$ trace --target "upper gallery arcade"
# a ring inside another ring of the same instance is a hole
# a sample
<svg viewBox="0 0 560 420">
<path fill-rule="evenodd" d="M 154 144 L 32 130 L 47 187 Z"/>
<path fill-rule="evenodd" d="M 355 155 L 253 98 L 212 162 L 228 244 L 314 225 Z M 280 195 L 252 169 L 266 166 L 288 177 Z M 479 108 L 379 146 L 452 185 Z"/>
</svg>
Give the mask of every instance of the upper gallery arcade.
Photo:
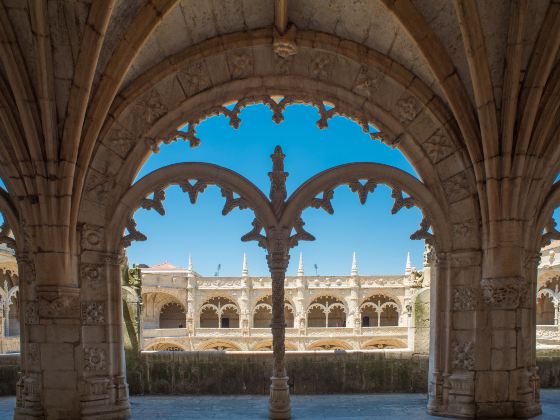
<svg viewBox="0 0 560 420">
<path fill-rule="evenodd" d="M 122 348 L 122 309 L 119 262 L 125 229 L 134 236 L 131 214 L 147 201 L 157 205 L 159 188 L 187 179 L 185 187 L 196 198 L 196 181 L 203 179 L 230 190 L 253 206 L 255 225 L 247 240 L 257 240 L 266 251 L 272 282 L 272 324 L 274 363 L 269 414 L 276 419 L 290 416 L 288 385 L 284 367 L 284 279 L 295 230 L 302 240 L 301 211 L 318 201 L 326 206 L 326 191 L 341 184 L 353 184 L 362 200 L 370 181 L 389 185 L 419 206 L 424 214 L 423 235 L 430 238 L 436 254 L 430 302 L 432 306 L 429 413 L 459 417 L 530 417 L 540 413 L 539 378 L 535 363 L 535 297 L 540 248 L 559 236 L 551 215 L 560 202 L 558 126 L 560 122 L 560 2 L 556 0 L 477 1 L 365 0 L 349 3 L 343 0 L 233 0 L 225 2 L 201 0 L 0 1 L 0 176 L 7 189 L 0 192 L 0 211 L 13 235 L 18 263 L 22 361 L 15 418 L 127 418 L 130 414 Z M 212 115 L 225 115 L 234 128 L 239 125 L 239 110 L 251 103 L 267 103 L 278 123 L 287 104 L 300 102 L 315 105 L 320 115 L 319 126 L 326 127 L 333 114 L 347 116 L 378 140 L 400 149 L 414 167 L 420 180 L 379 164 L 327 171 L 306 186 L 305 192 L 287 199 L 282 150 L 275 151 L 269 196 L 244 182 L 237 173 L 207 166 L 164 168 L 131 186 L 143 161 L 164 142 L 185 141 L 198 145 L 197 124 Z M 95 303 L 104 316 L 96 321 L 82 315 L 82 308 Z"/>
</svg>

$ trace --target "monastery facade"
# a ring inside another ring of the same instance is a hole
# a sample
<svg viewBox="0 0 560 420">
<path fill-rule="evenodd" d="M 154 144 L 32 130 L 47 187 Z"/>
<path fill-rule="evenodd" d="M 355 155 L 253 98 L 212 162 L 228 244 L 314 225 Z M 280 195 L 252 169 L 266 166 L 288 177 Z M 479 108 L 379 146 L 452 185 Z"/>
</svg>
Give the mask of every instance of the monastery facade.
<svg viewBox="0 0 560 420">
<path fill-rule="evenodd" d="M 287 276 L 285 282 L 286 351 L 337 351 L 395 349 L 405 349 L 427 354 L 429 350 L 429 316 L 430 286 L 433 275 L 433 256 L 427 247 L 421 272 L 411 265 L 408 257 L 403 275 L 359 275 L 357 257 L 354 253 L 349 276 L 310 276 L 305 274 L 303 258 L 300 254 L 297 276 Z M 205 277 L 195 272 L 191 259 L 186 269 L 166 263 L 123 270 L 123 291 L 125 322 L 137 326 L 142 351 L 271 351 L 272 342 L 270 327 L 272 310 L 271 293 L 271 277 L 250 276 L 247 261 L 244 256 L 241 277 Z M 542 249 L 536 297 L 537 303 L 537 348 L 560 347 L 560 241 L 555 241 L 550 245 Z M 18 303 L 19 281 L 14 254 L 9 248 L 3 247 L 0 251 L 0 272 L 2 284 L 0 291 L 0 353 L 19 353 L 20 316 Z M 126 312 L 133 314 L 134 319 L 127 318 Z"/>
</svg>

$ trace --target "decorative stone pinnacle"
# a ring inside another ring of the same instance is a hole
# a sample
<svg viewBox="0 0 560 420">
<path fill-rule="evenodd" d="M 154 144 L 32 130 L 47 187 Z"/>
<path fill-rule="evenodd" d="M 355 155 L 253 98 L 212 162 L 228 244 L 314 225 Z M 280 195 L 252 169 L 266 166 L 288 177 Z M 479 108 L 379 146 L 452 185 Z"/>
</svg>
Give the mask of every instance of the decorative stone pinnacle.
<svg viewBox="0 0 560 420">
<path fill-rule="evenodd" d="M 358 266 L 357 261 L 356 254 L 357 253 L 353 252 L 352 265 L 351 272 L 351 276 L 357 276 L 358 274 Z"/>
<path fill-rule="evenodd" d="M 284 159 L 285 157 L 280 146 L 276 146 L 274 152 L 271 156 L 273 164 L 272 172 L 269 172 L 269 177 L 271 182 L 270 197 L 275 214 L 279 216 L 287 196 L 286 188 L 285 184 L 288 173 L 284 171 Z"/>
<path fill-rule="evenodd" d="M 192 257 L 189 253 L 188 262 L 187 274 L 189 277 L 193 275 L 193 270 Z"/>
<path fill-rule="evenodd" d="M 405 275 L 409 275 L 412 273 L 412 269 L 410 256 L 410 252 L 408 252 L 407 255 L 407 257 L 405 269 Z"/>
<path fill-rule="evenodd" d="M 247 258 L 246 253 L 244 253 L 243 256 L 242 277 L 247 277 L 249 276 Z"/>
<path fill-rule="evenodd" d="M 298 275 L 299 277 L 303 277 L 304 275 L 304 269 L 303 254 L 300 252 L 299 264 L 298 269 Z"/>
</svg>

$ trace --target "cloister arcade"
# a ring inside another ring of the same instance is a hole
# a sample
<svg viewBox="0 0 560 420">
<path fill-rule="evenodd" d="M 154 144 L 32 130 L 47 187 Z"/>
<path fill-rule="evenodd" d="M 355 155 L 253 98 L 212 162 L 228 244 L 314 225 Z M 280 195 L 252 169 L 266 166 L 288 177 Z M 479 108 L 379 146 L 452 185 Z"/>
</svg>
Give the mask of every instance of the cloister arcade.
<svg viewBox="0 0 560 420">
<path fill-rule="evenodd" d="M 239 308 L 231 299 L 220 297 L 214 297 L 203 303 L 200 309 L 200 328 L 239 328 L 240 324 L 239 319 Z"/>
<path fill-rule="evenodd" d="M 560 236 L 552 217 L 560 202 L 560 130 L 560 3 L 556 0 L 498 2 L 391 0 L 335 1 L 248 1 L 137 0 L 21 2 L 0 1 L 0 176 L 7 190 L 0 190 L 0 209 L 5 219 L 1 240 L 14 248 L 20 281 L 16 301 L 20 312 L 21 362 L 14 418 L 127 418 L 131 415 L 123 351 L 123 290 L 120 283 L 123 251 L 132 241 L 145 239 L 132 217 L 139 207 L 164 213 L 162 202 L 168 185 L 179 185 L 193 202 L 208 184 L 220 188 L 226 200 L 223 213 L 242 207 L 254 213 L 253 227 L 242 240 L 257 242 L 265 251 L 270 272 L 272 364 L 269 417 L 287 419 L 291 412 L 286 368 L 285 283 L 291 248 L 313 236 L 305 230 L 302 212 L 309 207 L 330 212 L 332 191 L 339 187 L 350 188 L 363 204 L 378 183 L 392 189 L 395 211 L 417 205 L 424 217 L 413 237 L 433 245 L 433 278 L 430 289 L 430 341 L 428 410 L 431 414 L 458 417 L 534 417 L 541 412 L 536 354 L 538 268 L 541 248 Z M 417 178 L 391 166 L 366 162 L 338 166 L 315 175 L 288 197 L 282 149 L 274 151 L 269 196 L 236 172 L 212 164 L 180 163 L 157 170 L 134 182 L 141 164 L 163 144 L 181 140 L 198 146 L 197 126 L 210 116 L 221 115 L 236 129 L 242 108 L 255 103 L 266 104 L 278 124 L 286 107 L 297 102 L 313 105 L 319 114 L 318 127 L 326 128 L 335 115 L 353 120 L 373 139 L 399 149 L 416 170 Z M 348 285 L 349 301 L 331 302 L 338 318 L 360 329 L 362 321 L 349 305 L 358 301 L 356 278 Z M 550 322 L 556 287 L 540 291 L 541 320 Z M 185 288 L 186 331 L 196 329 L 193 300 Z M 248 328 L 253 314 L 239 305 L 240 330 Z M 326 343 L 319 336 L 315 347 L 343 348 L 342 341 Z M 301 309 L 294 305 L 294 328 L 301 328 Z M 230 341 L 215 339 L 214 348 L 234 348 Z M 312 308 L 315 313 L 327 308 L 327 300 Z M 396 306 L 401 319 L 407 306 Z"/>
</svg>

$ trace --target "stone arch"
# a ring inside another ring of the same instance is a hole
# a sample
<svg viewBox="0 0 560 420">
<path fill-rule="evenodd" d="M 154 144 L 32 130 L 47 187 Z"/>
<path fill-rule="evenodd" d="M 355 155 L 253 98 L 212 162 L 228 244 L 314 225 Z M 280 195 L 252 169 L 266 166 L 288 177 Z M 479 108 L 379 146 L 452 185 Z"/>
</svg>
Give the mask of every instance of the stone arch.
<svg viewBox="0 0 560 420">
<path fill-rule="evenodd" d="M 275 62 L 270 30 L 225 35 L 219 44 L 210 41 L 184 51 L 154 67 L 125 88 L 110 111 L 112 119 L 105 124 L 93 152 L 93 156 L 84 181 L 78 221 L 83 224 L 86 239 L 81 250 L 94 250 L 98 259 L 107 254 L 117 254 L 122 230 L 130 222 L 124 214 L 135 209 L 136 202 L 121 206 L 121 201 L 149 152 L 156 149 L 160 141 L 171 141 L 184 136 L 194 145 L 197 141 L 196 136 L 177 133 L 177 128 L 188 122 L 189 127 L 215 113 L 227 113 L 222 104 L 234 101 L 241 104 L 238 108 L 252 102 L 270 102 L 271 95 L 316 105 L 322 116 L 320 123 L 324 125 L 333 114 L 346 115 L 359 122 L 365 130 L 389 144 L 397 146 L 414 166 L 422 181 L 415 183 L 411 196 L 419 200 L 427 212 L 435 234 L 435 245 L 438 252 L 480 249 L 480 208 L 475 200 L 476 188 L 472 166 L 465 163 L 466 152 L 449 110 L 426 85 L 405 68 L 380 53 L 351 42 L 342 42 L 334 36 L 307 32 L 298 33 L 299 54 L 312 64 L 320 55 L 333 57 L 334 66 L 345 71 L 323 71 L 316 66 L 299 66 L 293 63 L 266 68 L 252 65 L 238 73 L 206 83 L 189 81 L 186 98 L 174 95 L 182 73 L 189 75 L 190 66 L 209 59 L 227 64 L 231 51 L 269 56 L 268 62 Z M 86 261 L 97 265 L 90 273 L 102 268 L 108 274 L 103 279 L 108 285 L 115 283 L 116 269 L 103 267 L 98 261 Z M 363 87 L 376 79 L 370 72 L 370 68 L 382 72 L 375 94 L 364 92 Z M 382 136 L 370 131 L 370 124 L 382 130 Z M 294 203 L 294 212 L 300 211 L 302 203 Z M 146 198 L 153 190 L 142 193 L 137 198 Z M 390 180 L 398 183 L 399 176 Z"/>
<path fill-rule="evenodd" d="M 169 302 L 164 304 L 160 310 L 159 321 L 159 328 L 185 328 L 186 322 L 186 310 L 184 306 L 176 302 Z"/>
<path fill-rule="evenodd" d="M 353 349 L 350 343 L 341 340 L 325 339 L 323 340 L 319 340 L 312 342 L 307 346 L 306 350 L 351 350 Z"/>
<path fill-rule="evenodd" d="M 182 345 L 175 342 L 165 341 L 161 342 L 158 342 L 150 345 L 144 350 L 149 351 L 184 351 L 186 350 Z"/>
<path fill-rule="evenodd" d="M 307 327 L 345 327 L 348 310 L 343 300 L 328 294 L 324 294 L 314 298 L 308 306 L 306 311 L 307 317 Z"/>
<path fill-rule="evenodd" d="M 341 47 L 335 37 L 329 35 L 314 39 L 312 49 L 305 42 L 310 33 L 297 33 L 304 43 L 299 53 L 311 59 L 316 55 L 333 55 L 336 67 L 345 66 L 348 76 L 340 80 L 330 74 L 318 74 L 314 68 L 285 68 L 285 78 L 275 74 L 280 68 L 264 68 L 249 66 L 245 72 L 213 86 L 211 82 L 190 84 L 188 97 L 178 98 L 163 94 L 187 72 L 183 67 L 206 59 L 199 55 L 200 47 L 188 49 L 176 55 L 171 66 L 168 61 L 155 67 L 130 85 L 123 98 L 112 110 L 115 119 L 104 127 L 92 167 L 97 168 L 109 167 L 107 171 L 91 170 L 85 185 L 87 199 L 88 191 L 99 192 L 98 184 L 110 185 L 110 179 L 115 179 L 117 188 L 109 188 L 101 194 L 120 196 L 135 176 L 138 164 L 159 139 L 171 141 L 178 126 L 185 121 L 198 121 L 216 112 L 224 103 L 241 99 L 247 96 L 261 102 L 263 95 L 300 96 L 300 100 L 317 103 L 319 98 L 335 105 L 333 114 L 340 113 L 359 121 L 373 122 L 382 130 L 386 141 L 399 147 L 415 167 L 423 181 L 432 191 L 446 213 L 454 214 L 453 223 L 469 223 L 469 235 L 457 235 L 458 246 L 466 248 L 478 245 L 478 214 L 470 196 L 475 188 L 471 169 L 464 162 L 464 151 L 454 127 L 447 125 L 450 113 L 443 104 L 438 104 L 428 88 L 417 80 L 411 85 L 412 75 L 388 58 L 377 52 L 358 54 L 350 41 Z M 274 58 L 271 48 L 272 39 L 268 31 L 225 36 L 220 46 L 208 42 L 208 56 L 227 62 L 226 50 L 234 47 L 240 54 L 248 48 L 248 55 L 256 54 L 255 48 Z M 394 93 L 390 95 L 368 95 L 355 82 L 369 75 L 360 73 L 364 68 L 381 69 L 384 75 L 380 82 L 379 91 Z M 139 128 L 132 114 L 142 114 L 151 109 Z M 146 77 L 155 82 L 146 85 Z M 113 209 L 106 208 L 107 214 L 111 214 Z M 396 119 L 392 114 L 402 115 Z M 111 203 L 118 200 L 104 200 Z M 331 38 L 335 43 L 326 42 Z"/>
<path fill-rule="evenodd" d="M 272 340 L 266 340 L 258 342 L 252 346 L 251 350 L 256 351 L 272 351 Z M 285 350 L 288 351 L 296 351 L 298 350 L 297 345 L 289 341 L 285 341 Z"/>
<path fill-rule="evenodd" d="M 22 240 L 19 240 L 19 238 L 23 239 L 20 229 L 20 219 L 18 210 L 8 192 L 0 189 L 0 213 L 4 220 L 2 226 L 0 226 L 0 244 L 4 244 L 11 249 L 17 254 L 22 253 L 24 244 Z M 20 248 L 18 251 L 18 245 Z"/>
<path fill-rule="evenodd" d="M 359 307 L 362 325 L 364 327 L 398 326 L 399 322 L 399 315 L 401 314 L 402 310 L 397 300 L 381 292 L 380 293 L 372 294 L 364 299 Z"/>
<path fill-rule="evenodd" d="M 6 320 L 5 319 L 6 324 L 4 330 L 4 335 L 15 337 L 20 336 L 21 332 L 22 324 L 20 318 L 20 311 L 19 286 L 17 285 L 10 288 L 5 295 L 5 299 L 4 304 L 8 312 L 8 316 Z"/>
<path fill-rule="evenodd" d="M 395 339 L 373 339 L 365 342 L 361 345 L 361 349 L 367 350 L 386 349 L 403 349 L 407 348 L 407 344 L 403 340 Z"/>
<path fill-rule="evenodd" d="M 240 328 L 240 310 L 238 305 L 231 299 L 223 297 L 213 297 L 209 299 L 206 299 L 200 307 L 199 313 L 200 323 L 200 328 Z"/>
<path fill-rule="evenodd" d="M 143 320 L 144 328 L 148 329 L 153 328 L 161 328 L 160 319 L 161 312 L 164 306 L 172 303 L 184 307 L 183 303 L 174 295 L 163 291 L 149 290 L 142 294 L 142 300 L 144 307 L 144 318 Z"/>
<path fill-rule="evenodd" d="M 269 328 L 272 318 L 272 296 L 268 294 L 258 299 L 252 311 L 253 321 L 253 328 Z M 288 299 L 285 299 L 284 304 L 285 310 L 284 310 L 286 326 L 288 328 L 294 328 L 294 319 L 295 309 Z"/>
<path fill-rule="evenodd" d="M 205 341 L 201 343 L 197 346 L 197 350 L 202 351 L 214 350 L 225 351 L 241 351 L 242 349 L 238 344 L 228 340 L 217 339 Z"/>
</svg>

